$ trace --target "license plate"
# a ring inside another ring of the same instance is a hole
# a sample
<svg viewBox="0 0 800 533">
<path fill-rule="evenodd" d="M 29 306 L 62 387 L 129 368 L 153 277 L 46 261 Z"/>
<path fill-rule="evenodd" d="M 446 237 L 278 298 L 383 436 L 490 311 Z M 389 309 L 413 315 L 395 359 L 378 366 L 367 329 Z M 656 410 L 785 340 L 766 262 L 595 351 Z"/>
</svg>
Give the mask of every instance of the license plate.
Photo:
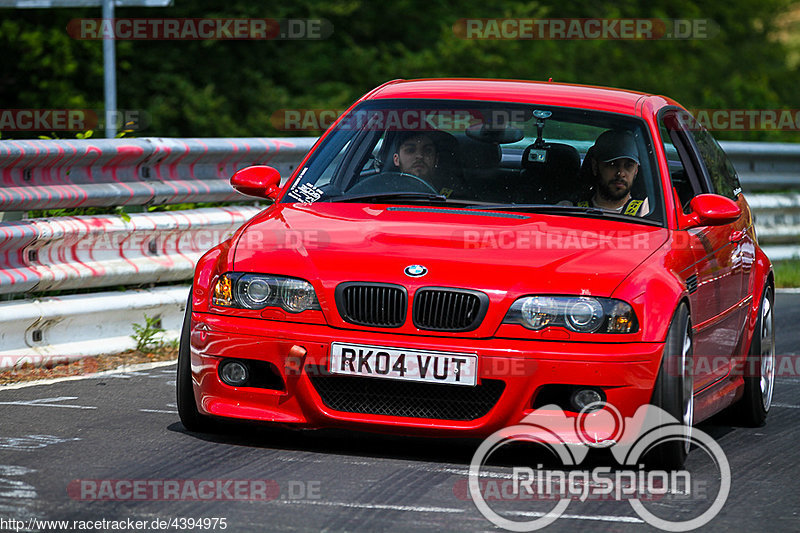
<svg viewBox="0 0 800 533">
<path fill-rule="evenodd" d="M 477 354 L 470 354 L 443 352 L 340 343 L 332 343 L 329 367 L 330 372 L 336 374 L 366 376 L 390 379 L 422 382 L 443 383 L 456 385 L 475 386 L 477 381 Z"/>
</svg>

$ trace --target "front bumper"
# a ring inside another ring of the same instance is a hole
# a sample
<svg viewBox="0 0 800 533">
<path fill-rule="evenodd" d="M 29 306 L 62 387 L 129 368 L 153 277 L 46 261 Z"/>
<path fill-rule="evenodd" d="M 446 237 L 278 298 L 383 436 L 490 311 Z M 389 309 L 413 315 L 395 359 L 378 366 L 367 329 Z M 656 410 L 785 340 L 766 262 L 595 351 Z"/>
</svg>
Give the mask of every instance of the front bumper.
<svg viewBox="0 0 800 533">
<path fill-rule="evenodd" d="M 532 412 L 539 393 L 546 385 L 582 385 L 602 388 L 609 403 L 624 417 L 632 417 L 638 407 L 649 402 L 660 364 L 664 343 L 592 343 L 494 338 L 482 339 L 435 336 L 415 336 L 337 329 L 329 326 L 193 313 L 191 324 L 191 364 L 196 402 L 201 413 L 223 417 L 284 424 L 299 428 L 337 427 L 399 434 L 460 437 L 484 437 L 501 428 L 516 424 Z M 478 354 L 478 385 L 489 379 L 503 381 L 504 387 L 499 398 L 485 415 L 469 420 L 453 420 L 347 412 L 326 405 L 312 378 L 327 369 L 331 342 L 338 342 Z M 262 361 L 273 364 L 283 381 L 281 390 L 251 387 L 232 387 L 219 380 L 217 368 L 224 357 Z"/>
</svg>

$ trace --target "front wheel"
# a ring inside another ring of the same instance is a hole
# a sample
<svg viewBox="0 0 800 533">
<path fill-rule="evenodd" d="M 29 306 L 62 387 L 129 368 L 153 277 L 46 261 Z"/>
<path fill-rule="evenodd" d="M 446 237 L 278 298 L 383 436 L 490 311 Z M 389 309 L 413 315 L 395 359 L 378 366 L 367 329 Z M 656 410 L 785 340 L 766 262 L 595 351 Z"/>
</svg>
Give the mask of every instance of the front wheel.
<svg viewBox="0 0 800 533">
<path fill-rule="evenodd" d="M 179 349 L 176 384 L 178 413 L 182 423 L 187 430 L 197 432 L 212 432 L 215 427 L 214 420 L 207 416 L 201 414 L 198 410 L 194 394 L 191 369 L 190 333 L 191 327 L 191 314 L 192 310 L 190 294 L 182 327 Z"/>
<path fill-rule="evenodd" d="M 659 444 L 647 455 L 647 462 L 655 466 L 671 469 L 678 469 L 683 466 L 691 446 L 691 434 L 693 422 L 694 406 L 692 365 L 693 347 L 690 313 L 686 304 L 681 302 L 673 317 L 668 332 L 661 364 L 652 395 L 651 403 L 668 414 L 671 419 L 658 422 L 662 425 L 677 422 L 681 424 L 684 437 Z"/>
<path fill-rule="evenodd" d="M 731 413 L 734 417 L 736 423 L 751 427 L 757 427 L 763 425 L 771 405 L 774 387 L 775 371 L 775 342 L 773 306 L 774 302 L 774 292 L 771 286 L 767 286 L 764 290 L 759 308 L 759 313 L 749 351 L 748 359 L 745 365 L 744 390 L 743 396 L 731 409 Z"/>
</svg>

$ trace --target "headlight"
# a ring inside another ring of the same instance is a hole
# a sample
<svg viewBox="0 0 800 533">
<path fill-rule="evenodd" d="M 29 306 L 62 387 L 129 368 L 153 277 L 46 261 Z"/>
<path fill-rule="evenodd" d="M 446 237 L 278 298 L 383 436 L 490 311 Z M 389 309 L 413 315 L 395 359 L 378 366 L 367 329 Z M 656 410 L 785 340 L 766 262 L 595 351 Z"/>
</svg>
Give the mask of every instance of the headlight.
<svg viewBox="0 0 800 533">
<path fill-rule="evenodd" d="M 312 309 L 319 310 L 320 308 L 313 286 L 307 281 L 301 279 L 261 274 L 239 273 L 225 273 L 219 277 L 214 287 L 212 303 L 218 306 L 259 310 L 268 307 L 279 307 L 289 312 L 296 313 Z"/>
<path fill-rule="evenodd" d="M 287 279 L 284 283 L 279 286 L 280 304 L 284 309 L 294 312 L 299 312 L 308 309 L 314 308 L 315 304 L 319 308 L 314 290 L 310 283 L 306 281 L 297 279 Z"/>
<path fill-rule="evenodd" d="M 540 330 L 552 326 L 561 326 L 578 333 L 632 333 L 638 331 L 638 323 L 632 307 L 627 303 L 620 300 L 608 298 L 556 296 L 530 296 L 515 300 L 502 323 L 520 324 L 529 329 Z"/>
</svg>

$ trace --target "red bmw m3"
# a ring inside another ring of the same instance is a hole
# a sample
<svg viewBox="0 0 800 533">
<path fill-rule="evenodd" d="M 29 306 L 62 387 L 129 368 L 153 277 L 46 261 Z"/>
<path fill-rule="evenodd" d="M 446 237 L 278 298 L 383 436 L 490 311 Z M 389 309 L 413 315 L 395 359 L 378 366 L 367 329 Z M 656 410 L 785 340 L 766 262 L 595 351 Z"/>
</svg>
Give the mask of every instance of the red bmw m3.
<svg viewBox="0 0 800 533">
<path fill-rule="evenodd" d="M 226 418 L 304 428 L 335 427 L 410 435 L 480 437 L 516 423 L 534 410 L 553 405 L 571 417 L 610 405 L 629 418 L 642 404 L 655 404 L 688 427 L 728 407 L 742 424 L 762 424 L 770 407 L 774 382 L 773 277 L 770 261 L 758 246 L 752 216 L 733 165 L 715 140 L 685 109 L 669 98 L 624 90 L 543 82 L 444 79 L 388 82 L 362 97 L 326 132 L 284 184 L 276 170 L 265 166 L 242 168 L 230 181 L 243 194 L 272 199 L 273 203 L 198 261 L 181 337 L 177 382 L 178 410 L 186 429 L 208 431 L 217 419 Z M 680 463 L 689 447 L 676 445 L 673 451 Z"/>
</svg>

